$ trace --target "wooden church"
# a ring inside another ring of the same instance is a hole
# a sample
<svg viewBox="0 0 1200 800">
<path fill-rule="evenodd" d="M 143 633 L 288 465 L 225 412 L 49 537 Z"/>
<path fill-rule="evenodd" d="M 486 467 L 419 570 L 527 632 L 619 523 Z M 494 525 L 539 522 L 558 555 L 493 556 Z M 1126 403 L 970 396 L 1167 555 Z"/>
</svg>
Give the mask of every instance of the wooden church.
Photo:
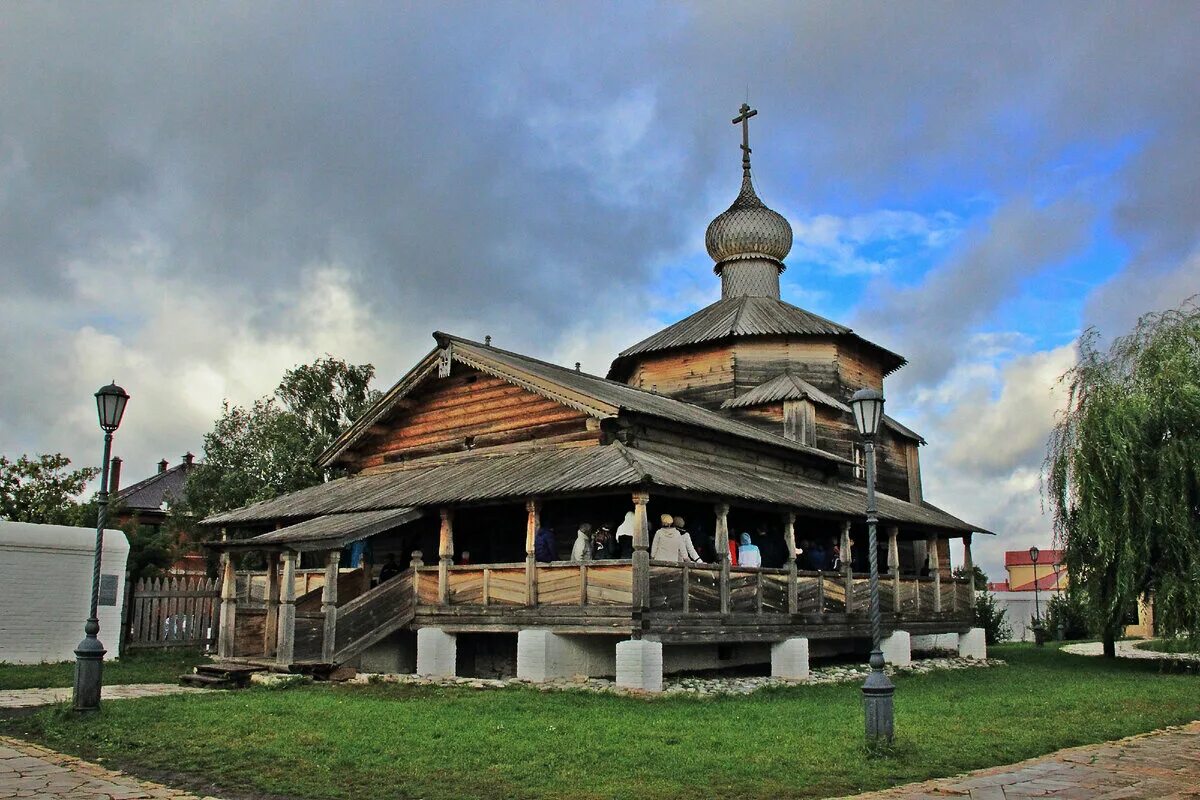
<svg viewBox="0 0 1200 800">
<path fill-rule="evenodd" d="M 345 471 L 347 477 L 206 519 L 225 531 L 216 547 L 224 553 L 220 657 L 296 667 L 348 665 L 371 671 L 405 671 L 433 675 L 512 675 L 540 681 L 584 675 L 613 676 L 624 686 L 656 691 L 664 673 L 761 663 L 783 678 L 804 679 L 810 655 L 867 649 L 867 563 L 862 449 L 847 401 L 860 388 L 884 389 L 884 380 L 906 360 L 846 327 L 781 300 L 780 279 L 792 241 L 791 225 L 759 199 L 752 183 L 746 123 L 753 112 L 743 106 L 743 177 L 737 199 L 707 227 L 706 244 L 722 286 L 722 299 L 619 353 L 605 378 L 438 331 L 432 350 L 321 456 L 320 466 Z M 968 655 L 983 656 L 982 632 L 973 627 L 973 585 L 950 575 L 949 540 L 961 540 L 963 565 L 970 571 L 972 526 L 922 498 L 918 434 L 887 416 L 877 440 L 884 652 L 892 663 L 905 663 L 913 650 L 946 645 Z M 663 561 L 650 558 L 662 515 L 682 518 L 699 557 Z M 268 569 L 239 582 L 235 564 L 247 551 L 264 554 Z M 297 576 L 304 564 L 323 569 L 322 587 L 300 595 Z M 604 547 L 607 532 L 587 537 L 585 525 L 629 534 L 624 552 Z M 734 563 L 743 537 L 761 554 L 757 565 Z M 585 540 L 578 559 L 568 558 L 576 539 Z"/>
</svg>

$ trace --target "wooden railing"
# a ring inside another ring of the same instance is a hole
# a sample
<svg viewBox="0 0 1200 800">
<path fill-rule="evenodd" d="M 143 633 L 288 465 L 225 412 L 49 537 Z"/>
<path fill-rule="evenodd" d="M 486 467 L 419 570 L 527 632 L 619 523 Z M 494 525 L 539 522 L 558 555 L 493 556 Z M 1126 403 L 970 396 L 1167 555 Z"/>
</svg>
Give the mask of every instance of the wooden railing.
<svg viewBox="0 0 1200 800">
<path fill-rule="evenodd" d="M 123 645 L 129 648 L 174 647 L 193 647 L 209 649 L 216 640 L 217 622 L 216 608 L 219 596 L 216 582 L 210 578 L 186 577 L 144 578 L 137 581 L 129 596 L 128 627 Z"/>
<path fill-rule="evenodd" d="M 869 577 L 855 572 L 847 586 L 846 573 L 797 571 L 794 582 L 787 568 L 729 567 L 725 573 L 719 565 L 651 561 L 647 610 L 663 612 L 789 614 L 789 594 L 795 592 L 794 612 L 803 614 L 846 613 L 848 588 L 850 613 L 866 614 L 869 601 Z M 531 600 L 527 589 L 529 582 L 525 563 L 450 566 L 446 568 L 447 604 L 439 603 L 439 566 L 420 566 L 415 571 L 417 603 L 422 606 L 529 606 L 632 605 L 633 563 L 625 559 L 591 562 L 556 562 L 536 565 L 536 600 Z M 940 581 L 940 605 L 935 603 L 935 591 L 939 582 L 932 578 L 905 577 L 898 580 L 884 573 L 879 580 L 881 612 L 912 618 L 970 614 L 973 604 L 968 584 L 963 580 L 945 578 Z"/>
<path fill-rule="evenodd" d="M 480 565 L 458 565 L 447 567 L 448 605 L 516 606 L 627 605 L 632 603 L 632 562 L 628 560 L 607 560 L 592 562 L 557 562 L 537 564 L 533 584 L 536 588 L 536 600 L 530 597 L 527 566 L 524 562 Z M 439 566 L 425 566 L 416 569 L 418 603 L 422 605 L 439 605 Z"/>
</svg>

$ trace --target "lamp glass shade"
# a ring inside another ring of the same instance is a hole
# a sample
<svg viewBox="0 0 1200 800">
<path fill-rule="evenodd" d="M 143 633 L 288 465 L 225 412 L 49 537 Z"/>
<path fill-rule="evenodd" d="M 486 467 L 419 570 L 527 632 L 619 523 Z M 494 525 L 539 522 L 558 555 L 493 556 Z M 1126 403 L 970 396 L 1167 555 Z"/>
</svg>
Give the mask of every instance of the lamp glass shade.
<svg viewBox="0 0 1200 800">
<path fill-rule="evenodd" d="M 1039 558 L 1040 552 L 1037 547 L 1031 547 L 1029 550 L 1029 554 L 1030 558 L 1033 563 L 1037 563 Z"/>
<path fill-rule="evenodd" d="M 118 386 L 114 382 L 100 389 L 95 395 L 100 426 L 104 431 L 111 433 L 119 427 L 129 396 L 124 389 Z"/>
<path fill-rule="evenodd" d="M 861 389 L 852 396 L 850 403 L 858 430 L 861 435 L 868 438 L 876 436 L 883 413 L 884 398 L 881 392 L 869 389 Z"/>
</svg>

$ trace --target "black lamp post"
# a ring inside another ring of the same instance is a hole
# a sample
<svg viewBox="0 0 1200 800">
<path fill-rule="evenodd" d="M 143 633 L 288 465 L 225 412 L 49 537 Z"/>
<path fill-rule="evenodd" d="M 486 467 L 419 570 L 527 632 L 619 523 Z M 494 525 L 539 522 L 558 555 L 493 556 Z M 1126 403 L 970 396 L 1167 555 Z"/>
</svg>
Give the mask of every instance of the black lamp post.
<svg viewBox="0 0 1200 800">
<path fill-rule="evenodd" d="M 1037 567 L 1040 551 L 1036 546 L 1029 549 L 1029 554 L 1033 569 L 1035 597 L 1035 644 L 1038 646 L 1043 646 L 1042 622 L 1041 623 Z"/>
<path fill-rule="evenodd" d="M 880 644 L 881 614 L 880 610 L 877 538 L 877 514 L 875 494 L 875 464 L 874 439 L 882 417 L 884 398 L 881 392 L 863 388 L 852 396 L 851 405 L 857 428 L 864 441 L 864 447 L 867 500 L 866 520 L 868 528 L 869 581 L 870 599 L 869 614 L 872 639 L 872 649 L 869 660 L 871 671 L 863 685 L 866 735 L 869 742 L 876 743 L 882 739 L 891 743 L 894 734 L 893 685 L 883 670 L 884 660 Z"/>
<path fill-rule="evenodd" d="M 113 382 L 95 393 L 100 426 L 105 433 L 100 490 L 97 495 L 98 513 L 89 616 L 84 626 L 85 636 L 76 649 L 76 664 L 73 694 L 73 709 L 79 712 L 99 710 L 102 679 L 103 660 L 106 650 L 98 639 L 99 627 L 98 615 L 100 576 L 104 529 L 107 522 L 108 474 L 113 433 L 119 426 L 129 395 Z"/>
</svg>

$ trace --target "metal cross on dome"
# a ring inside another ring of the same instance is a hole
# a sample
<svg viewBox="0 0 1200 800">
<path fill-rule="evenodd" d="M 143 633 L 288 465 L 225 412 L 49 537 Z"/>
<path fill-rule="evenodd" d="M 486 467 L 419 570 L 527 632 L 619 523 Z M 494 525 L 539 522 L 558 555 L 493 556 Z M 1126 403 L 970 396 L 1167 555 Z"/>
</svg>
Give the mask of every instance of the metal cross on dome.
<svg viewBox="0 0 1200 800">
<path fill-rule="evenodd" d="M 743 141 L 741 148 L 743 151 L 743 168 L 744 172 L 748 173 L 750 169 L 750 157 L 751 149 L 749 145 L 749 141 L 748 122 L 751 117 L 757 115 L 758 111 L 751 109 L 747 103 L 743 103 L 739 110 L 739 115 L 732 120 L 733 124 L 742 124 Z"/>
</svg>

